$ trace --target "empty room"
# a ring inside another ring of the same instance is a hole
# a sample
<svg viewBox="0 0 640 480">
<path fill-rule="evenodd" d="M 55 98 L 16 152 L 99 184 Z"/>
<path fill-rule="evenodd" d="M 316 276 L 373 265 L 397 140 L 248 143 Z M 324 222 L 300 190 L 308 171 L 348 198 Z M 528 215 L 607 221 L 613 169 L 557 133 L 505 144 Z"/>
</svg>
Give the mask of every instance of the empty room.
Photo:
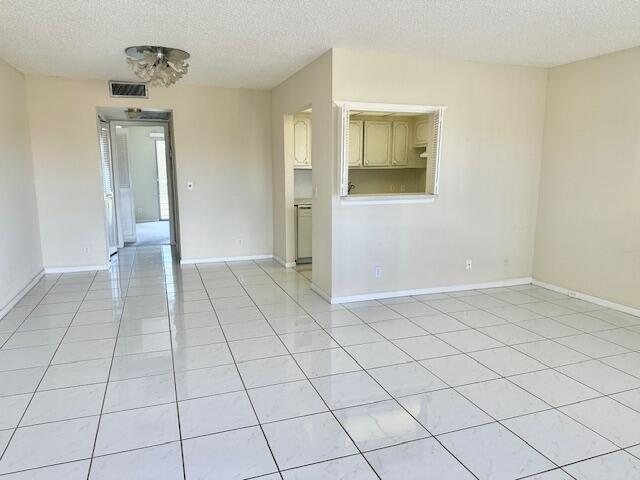
<svg viewBox="0 0 640 480">
<path fill-rule="evenodd" d="M 634 1 L 466 0 L 457 1 L 201 1 L 105 3 L 94 0 L 3 0 L 0 7 L 0 480 L 640 480 L 640 3 Z"/>
</svg>

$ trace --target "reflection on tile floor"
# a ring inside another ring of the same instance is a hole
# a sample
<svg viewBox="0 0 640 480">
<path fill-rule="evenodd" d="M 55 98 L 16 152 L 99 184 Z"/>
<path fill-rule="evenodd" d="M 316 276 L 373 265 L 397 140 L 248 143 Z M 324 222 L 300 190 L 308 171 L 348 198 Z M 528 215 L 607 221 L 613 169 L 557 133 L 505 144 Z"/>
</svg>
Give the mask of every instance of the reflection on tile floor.
<svg viewBox="0 0 640 480">
<path fill-rule="evenodd" d="M 110 271 L 45 276 L 0 323 L 0 479 L 235 479 L 258 478 L 265 480 L 364 479 L 640 479 L 640 318 L 577 300 L 532 285 L 331 305 L 310 290 L 311 270 L 286 270 L 270 260 L 185 266 L 173 263 L 169 247 L 123 248 Z"/>
</svg>

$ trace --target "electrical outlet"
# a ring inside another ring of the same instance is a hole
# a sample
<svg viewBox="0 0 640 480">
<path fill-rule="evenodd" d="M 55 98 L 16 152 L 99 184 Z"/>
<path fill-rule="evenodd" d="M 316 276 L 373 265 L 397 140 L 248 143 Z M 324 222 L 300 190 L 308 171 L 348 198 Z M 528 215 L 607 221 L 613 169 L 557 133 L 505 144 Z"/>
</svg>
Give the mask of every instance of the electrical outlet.
<svg viewBox="0 0 640 480">
<path fill-rule="evenodd" d="M 473 263 L 472 259 L 467 259 L 466 262 L 466 270 L 471 270 L 473 265 Z"/>
<path fill-rule="evenodd" d="M 82 247 L 81 252 L 82 250 L 82 253 L 86 255 L 89 254 L 90 254 L 90 247 L 88 246 L 84 246 L 86 247 Z"/>
<path fill-rule="evenodd" d="M 505 256 L 503 262 L 504 267 L 508 267 L 510 264 L 510 260 L 509 256 Z"/>
<path fill-rule="evenodd" d="M 406 187 L 405 184 L 401 184 L 400 189 L 401 192 L 405 192 L 406 191 Z"/>
<path fill-rule="evenodd" d="M 236 240 L 237 246 L 240 248 L 244 248 L 244 244 L 245 244 L 244 238 L 240 237 L 239 236 Z"/>
<path fill-rule="evenodd" d="M 390 188 L 389 186 L 390 192 L 395 192 L 395 186 L 394 184 L 390 184 Z"/>
<path fill-rule="evenodd" d="M 568 296 L 572 298 L 577 298 L 578 294 L 576 293 L 578 292 L 572 291 L 569 290 L 567 293 Z"/>
<path fill-rule="evenodd" d="M 137 213 L 140 214 L 144 213 L 143 212 L 143 209 L 140 207 L 137 208 Z"/>
<path fill-rule="evenodd" d="M 378 279 L 382 278 L 382 267 L 380 266 L 376 266 L 374 269 L 374 275 L 376 279 Z"/>
</svg>

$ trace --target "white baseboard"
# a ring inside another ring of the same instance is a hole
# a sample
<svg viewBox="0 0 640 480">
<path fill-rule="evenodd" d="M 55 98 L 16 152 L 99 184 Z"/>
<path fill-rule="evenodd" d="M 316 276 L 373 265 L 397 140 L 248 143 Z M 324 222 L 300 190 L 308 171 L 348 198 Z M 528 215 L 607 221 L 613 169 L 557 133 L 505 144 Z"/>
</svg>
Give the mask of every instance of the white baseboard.
<svg viewBox="0 0 640 480">
<path fill-rule="evenodd" d="M 291 268 L 295 266 L 296 266 L 296 262 L 287 262 L 285 261 L 281 258 L 275 255 L 273 255 L 273 259 L 282 266 L 286 268 Z"/>
<path fill-rule="evenodd" d="M 501 281 L 473 284 L 457 285 L 438 287 L 433 287 L 418 289 L 396 291 L 378 292 L 373 293 L 339 297 L 330 297 L 312 284 L 311 288 L 328 301 L 333 304 L 354 302 L 408 296 L 441 293 L 501 287 L 505 287 L 528 284 L 532 283 L 532 277 L 519 278 Z"/>
<path fill-rule="evenodd" d="M 38 282 L 45 274 L 44 268 L 25 286 L 10 300 L 7 304 L 0 308 L 0 319 L 2 319 Z"/>
<path fill-rule="evenodd" d="M 534 279 L 532 282 L 535 285 L 567 295 L 571 297 L 586 301 L 592 303 L 608 308 L 616 310 L 636 316 L 640 316 L 640 309 L 639 309 L 616 303 L 580 292 L 574 291 L 567 288 L 548 283 Z"/>
<path fill-rule="evenodd" d="M 272 259 L 274 255 L 270 254 L 261 254 L 259 255 L 237 256 L 221 257 L 199 258 L 192 259 L 188 258 L 179 260 L 181 265 L 212 263 L 229 262 L 237 261 L 258 260 Z"/>
<path fill-rule="evenodd" d="M 84 266 L 62 267 L 45 267 L 44 272 L 45 274 L 66 273 L 74 273 L 81 272 L 98 271 L 109 270 L 111 266 L 110 262 L 109 264 L 95 265 Z"/>
</svg>

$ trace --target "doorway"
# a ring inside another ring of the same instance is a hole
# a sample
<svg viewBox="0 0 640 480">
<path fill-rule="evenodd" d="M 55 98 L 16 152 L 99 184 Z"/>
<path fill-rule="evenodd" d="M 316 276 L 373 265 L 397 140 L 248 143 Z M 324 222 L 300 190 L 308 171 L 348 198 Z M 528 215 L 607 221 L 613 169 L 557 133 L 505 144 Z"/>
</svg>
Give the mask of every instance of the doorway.
<svg viewBox="0 0 640 480">
<path fill-rule="evenodd" d="M 107 217 L 107 231 L 110 255 L 115 249 L 126 246 L 140 247 L 152 245 L 170 245 L 179 258 L 179 242 L 175 185 L 175 165 L 173 155 L 170 112 L 144 111 L 135 120 L 123 119 L 124 111 L 111 108 L 100 108 L 98 112 L 100 119 L 100 143 L 103 162 L 103 176 L 107 179 L 107 169 L 111 169 L 111 187 L 112 205 L 108 204 L 107 194 L 105 192 L 105 210 Z M 105 124 L 108 126 L 108 140 L 104 139 Z"/>
</svg>

